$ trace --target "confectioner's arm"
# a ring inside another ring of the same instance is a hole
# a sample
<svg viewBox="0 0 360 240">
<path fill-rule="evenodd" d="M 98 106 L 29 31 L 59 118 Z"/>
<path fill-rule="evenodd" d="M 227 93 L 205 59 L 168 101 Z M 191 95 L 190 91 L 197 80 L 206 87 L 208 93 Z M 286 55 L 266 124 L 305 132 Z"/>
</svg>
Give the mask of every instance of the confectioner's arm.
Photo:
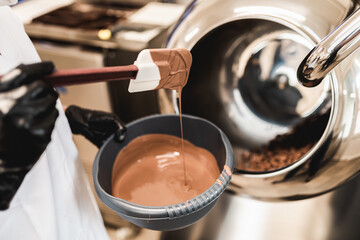
<svg viewBox="0 0 360 240">
<path fill-rule="evenodd" d="M 10 202 L 23 180 L 26 174 L 32 167 L 39 158 L 46 148 L 51 139 L 51 134 L 53 130 L 58 113 L 55 107 L 58 95 L 51 86 L 40 80 L 38 80 L 51 73 L 54 67 L 51 62 L 28 65 L 21 65 L 2 77 L 0 81 L 0 210 L 8 208 Z"/>
</svg>

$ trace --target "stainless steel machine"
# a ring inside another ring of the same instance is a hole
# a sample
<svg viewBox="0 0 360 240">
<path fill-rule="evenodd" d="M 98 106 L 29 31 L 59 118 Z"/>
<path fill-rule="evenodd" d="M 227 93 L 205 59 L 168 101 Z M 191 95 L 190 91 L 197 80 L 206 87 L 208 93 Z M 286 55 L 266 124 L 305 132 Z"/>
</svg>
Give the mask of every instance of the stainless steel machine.
<svg viewBox="0 0 360 240">
<path fill-rule="evenodd" d="M 191 49 L 194 60 L 187 86 L 183 89 L 183 112 L 207 118 L 224 130 L 232 142 L 237 166 L 228 191 L 211 214 L 197 224 L 187 229 L 163 234 L 163 239 L 359 239 L 360 209 L 359 188 L 360 154 L 358 148 L 360 136 L 359 103 L 359 55 L 357 51 L 336 67 L 317 88 L 306 88 L 297 81 L 297 69 L 303 59 L 317 43 L 337 27 L 342 21 L 359 7 L 358 2 L 347 0 L 289 1 L 201 0 L 192 2 L 168 39 L 167 47 L 183 47 Z M 274 143 L 274 139 L 289 139 L 288 150 L 283 157 L 293 154 L 298 143 L 289 137 L 295 129 L 301 129 L 303 139 L 315 131 L 320 131 L 318 138 L 292 162 L 275 169 L 256 171 L 244 168 L 246 154 Z M 176 93 L 169 91 L 161 91 L 159 96 L 162 113 L 178 111 Z M 325 116 L 325 121 L 313 128 L 299 128 L 300 124 Z"/>
</svg>

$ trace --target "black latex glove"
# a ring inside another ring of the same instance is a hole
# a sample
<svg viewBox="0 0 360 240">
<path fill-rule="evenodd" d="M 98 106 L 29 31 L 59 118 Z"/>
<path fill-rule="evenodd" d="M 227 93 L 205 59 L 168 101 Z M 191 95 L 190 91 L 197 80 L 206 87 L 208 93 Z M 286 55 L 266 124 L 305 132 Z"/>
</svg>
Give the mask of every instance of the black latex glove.
<svg viewBox="0 0 360 240">
<path fill-rule="evenodd" d="M 115 140 L 120 142 L 124 140 L 125 134 L 125 128 L 123 124 L 117 115 L 100 111 L 96 111 L 92 110 L 84 109 L 77 106 L 69 106 L 65 112 L 67 117 L 73 134 L 81 134 L 99 148 L 103 145 L 103 144 L 111 135 L 115 133 Z"/>
<path fill-rule="evenodd" d="M 54 67 L 51 62 L 44 62 L 30 65 L 20 65 L 9 73 L 2 77 L 0 84 L 0 210 L 8 208 L 8 205 L 24 178 L 26 174 L 36 162 L 44 151 L 51 139 L 51 134 L 53 130 L 58 113 L 55 107 L 58 95 L 52 87 L 39 79 L 53 72 Z"/>
</svg>

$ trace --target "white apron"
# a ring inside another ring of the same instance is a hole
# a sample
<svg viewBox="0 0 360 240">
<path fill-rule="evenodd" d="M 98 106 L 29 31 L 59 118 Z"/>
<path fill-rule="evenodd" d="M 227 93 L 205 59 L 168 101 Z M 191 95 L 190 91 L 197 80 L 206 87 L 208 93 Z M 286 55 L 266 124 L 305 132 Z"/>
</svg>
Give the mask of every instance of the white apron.
<svg viewBox="0 0 360 240">
<path fill-rule="evenodd" d="M 72 134 L 61 106 L 60 101 L 58 101 L 59 118 L 58 118 L 52 135 L 52 139 L 43 155 L 27 175 L 13 199 L 8 210 L 0 211 L 0 239 L 9 240 L 74 240 L 82 239 L 86 240 L 97 239 L 105 240 L 109 239 L 107 234 L 98 208 L 79 159 L 77 150 L 72 140 Z M 0 5 L 0 75 L 4 74 L 21 63 L 32 63 L 40 61 L 38 54 L 24 30 L 22 24 L 14 15 L 9 7 Z"/>
</svg>

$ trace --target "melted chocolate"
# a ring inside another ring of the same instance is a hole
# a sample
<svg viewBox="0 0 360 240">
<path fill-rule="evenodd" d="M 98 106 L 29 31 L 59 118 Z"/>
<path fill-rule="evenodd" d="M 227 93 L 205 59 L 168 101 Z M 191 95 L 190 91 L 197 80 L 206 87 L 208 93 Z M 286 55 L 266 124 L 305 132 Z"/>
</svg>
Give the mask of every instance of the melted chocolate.
<svg viewBox="0 0 360 240">
<path fill-rule="evenodd" d="M 112 183 L 112 194 L 116 197 L 121 198 L 130 202 L 147 206 L 165 206 L 187 201 L 195 197 L 203 192 L 211 186 L 217 179 L 220 173 L 217 164 L 216 160 L 212 154 L 206 150 L 198 147 L 183 139 L 183 129 L 181 111 L 181 92 L 187 81 L 192 60 L 191 53 L 185 49 L 174 49 L 169 52 L 168 50 L 151 52 L 151 56 L 154 62 L 159 68 L 161 79 L 157 89 L 162 88 L 177 90 L 179 96 L 181 139 L 175 136 L 160 134 L 153 134 L 141 136 L 130 142 L 125 148 L 121 150 L 114 164 Z"/>
<path fill-rule="evenodd" d="M 211 186 L 220 175 L 216 160 L 212 154 L 206 150 L 198 147 L 184 139 L 183 153 L 188 163 L 186 170 L 187 184 L 184 184 L 184 174 L 182 166 L 181 147 L 181 139 L 172 135 L 158 134 L 149 134 L 136 138 L 120 151 L 114 164 L 112 182 L 112 195 L 133 203 L 148 206 L 162 206 L 176 204 L 195 197 L 203 192 Z"/>
</svg>

